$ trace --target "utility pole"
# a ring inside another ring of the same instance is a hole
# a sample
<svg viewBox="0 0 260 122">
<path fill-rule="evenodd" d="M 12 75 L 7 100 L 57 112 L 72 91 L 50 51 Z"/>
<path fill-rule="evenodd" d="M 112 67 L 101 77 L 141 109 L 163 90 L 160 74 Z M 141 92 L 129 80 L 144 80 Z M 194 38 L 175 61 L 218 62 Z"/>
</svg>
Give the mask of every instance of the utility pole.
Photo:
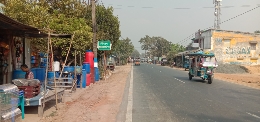
<svg viewBox="0 0 260 122">
<path fill-rule="evenodd" d="M 95 0 L 93 0 L 91 1 L 92 7 L 92 19 L 93 33 L 93 48 L 94 58 L 97 58 L 97 47 L 96 32 L 97 30 L 96 25 L 96 21 L 95 8 L 96 10 L 95 5 Z"/>
<path fill-rule="evenodd" d="M 215 10 L 214 14 L 215 16 L 214 25 L 214 29 L 220 29 L 220 25 L 221 21 L 220 19 L 221 11 L 221 7 L 220 9 L 221 4 L 219 3 L 223 0 L 213 0 L 213 4 L 215 4 Z"/>
</svg>

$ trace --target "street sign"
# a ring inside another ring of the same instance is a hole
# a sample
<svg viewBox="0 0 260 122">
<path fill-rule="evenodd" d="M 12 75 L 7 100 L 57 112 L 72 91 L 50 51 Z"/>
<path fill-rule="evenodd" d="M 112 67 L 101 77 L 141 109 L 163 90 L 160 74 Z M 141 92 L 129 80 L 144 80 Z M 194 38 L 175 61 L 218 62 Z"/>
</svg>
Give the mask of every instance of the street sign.
<svg viewBox="0 0 260 122">
<path fill-rule="evenodd" d="M 111 46 L 112 46 L 111 42 L 109 40 L 105 40 L 103 41 L 102 39 L 100 42 L 99 40 L 97 46 L 98 50 L 111 50 Z"/>
</svg>

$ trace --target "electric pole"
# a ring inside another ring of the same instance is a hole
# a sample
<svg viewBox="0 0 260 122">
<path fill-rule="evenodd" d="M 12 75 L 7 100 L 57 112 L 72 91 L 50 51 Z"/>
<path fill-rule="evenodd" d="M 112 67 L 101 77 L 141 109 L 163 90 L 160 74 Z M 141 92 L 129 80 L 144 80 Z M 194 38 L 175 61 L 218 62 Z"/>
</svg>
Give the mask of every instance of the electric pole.
<svg viewBox="0 0 260 122">
<path fill-rule="evenodd" d="M 93 48 L 94 58 L 97 58 L 97 46 L 96 33 L 97 29 L 96 26 L 96 22 L 95 7 L 95 0 L 93 0 L 91 1 L 92 7 L 92 19 L 93 33 Z"/>
<path fill-rule="evenodd" d="M 213 0 L 213 4 L 215 4 L 215 10 L 214 14 L 215 16 L 214 25 L 214 29 L 220 29 L 220 25 L 221 21 L 220 19 L 221 11 L 221 7 L 220 9 L 221 4 L 219 3 L 223 0 Z"/>
</svg>

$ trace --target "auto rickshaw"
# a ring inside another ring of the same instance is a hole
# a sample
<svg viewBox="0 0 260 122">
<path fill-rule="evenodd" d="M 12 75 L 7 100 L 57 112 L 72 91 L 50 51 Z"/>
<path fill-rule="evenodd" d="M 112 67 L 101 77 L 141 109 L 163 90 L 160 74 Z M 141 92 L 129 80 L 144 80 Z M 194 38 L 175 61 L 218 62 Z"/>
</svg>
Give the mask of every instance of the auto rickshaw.
<svg viewBox="0 0 260 122">
<path fill-rule="evenodd" d="M 183 68 L 185 68 L 185 72 L 188 68 L 189 70 L 189 64 L 190 64 L 189 60 L 189 56 L 186 56 L 184 57 Z"/>
<path fill-rule="evenodd" d="M 189 74 L 189 80 L 192 80 L 192 77 L 199 77 L 203 79 L 201 80 L 208 80 L 209 85 L 210 84 L 213 82 L 214 74 L 214 70 L 218 65 L 217 66 L 217 61 L 215 57 L 214 53 L 199 51 L 198 52 L 190 53 L 187 54 L 188 57 L 189 55 L 189 71 L 188 76 Z"/>
<path fill-rule="evenodd" d="M 135 66 L 138 65 L 136 66 L 140 66 L 140 59 L 139 58 L 134 61 Z"/>
</svg>

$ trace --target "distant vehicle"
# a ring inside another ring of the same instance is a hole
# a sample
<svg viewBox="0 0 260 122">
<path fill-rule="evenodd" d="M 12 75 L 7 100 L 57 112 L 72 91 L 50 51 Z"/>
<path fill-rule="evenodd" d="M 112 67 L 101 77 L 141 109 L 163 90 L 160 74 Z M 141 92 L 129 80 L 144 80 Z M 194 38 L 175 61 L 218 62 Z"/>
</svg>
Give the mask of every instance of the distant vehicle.
<svg viewBox="0 0 260 122">
<path fill-rule="evenodd" d="M 140 66 L 140 58 L 136 58 L 138 59 L 135 59 L 134 63 L 136 64 L 134 65 Z"/>
<path fill-rule="evenodd" d="M 167 63 L 167 59 L 166 58 L 162 58 L 161 61 L 161 66 L 165 66 Z"/>
<path fill-rule="evenodd" d="M 114 71 L 115 67 L 115 64 L 112 62 L 108 62 L 107 67 L 107 69 L 111 69 L 109 70 Z"/>
<path fill-rule="evenodd" d="M 142 64 L 145 60 L 143 57 L 141 60 L 141 62 Z"/>
</svg>

